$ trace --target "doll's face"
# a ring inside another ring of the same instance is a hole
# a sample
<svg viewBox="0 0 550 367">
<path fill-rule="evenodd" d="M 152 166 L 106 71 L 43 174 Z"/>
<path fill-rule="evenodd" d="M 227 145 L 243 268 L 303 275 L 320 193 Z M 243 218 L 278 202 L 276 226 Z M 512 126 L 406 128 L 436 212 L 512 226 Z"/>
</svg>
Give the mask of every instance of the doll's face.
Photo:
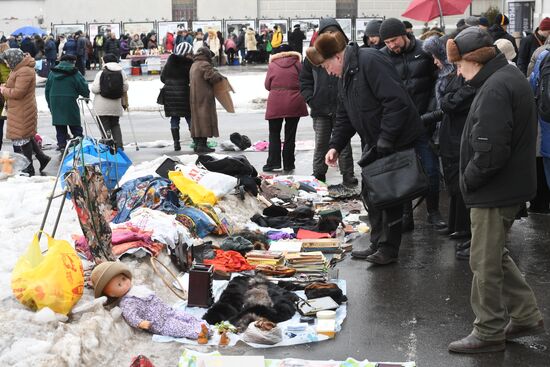
<svg viewBox="0 0 550 367">
<path fill-rule="evenodd" d="M 126 276 L 127 275 L 122 274 L 118 274 L 110 280 L 104 288 L 103 293 L 109 297 L 114 298 L 119 298 L 125 295 L 130 289 L 132 285 L 131 279 Z"/>
</svg>

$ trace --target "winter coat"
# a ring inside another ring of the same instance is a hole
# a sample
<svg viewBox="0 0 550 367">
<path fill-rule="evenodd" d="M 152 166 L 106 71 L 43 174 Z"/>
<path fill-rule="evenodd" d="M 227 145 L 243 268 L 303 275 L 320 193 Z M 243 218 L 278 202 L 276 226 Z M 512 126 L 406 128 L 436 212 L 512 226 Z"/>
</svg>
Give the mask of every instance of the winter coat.
<svg viewBox="0 0 550 367">
<path fill-rule="evenodd" d="M 87 40 L 85 36 L 81 35 L 77 40 L 77 56 L 82 57 L 80 58 L 86 59 L 87 53 Z"/>
<path fill-rule="evenodd" d="M 281 46 L 283 42 L 283 36 L 280 30 L 278 30 L 274 32 L 272 36 L 271 41 L 272 48 L 277 48 Z"/>
<path fill-rule="evenodd" d="M 245 33 L 246 32 L 242 31 L 239 34 L 239 35 L 236 42 L 237 49 L 244 49 L 246 48 L 245 43 Z"/>
<path fill-rule="evenodd" d="M 196 54 L 200 48 L 205 46 L 206 45 L 204 41 L 204 39 L 196 38 L 193 42 L 193 54 Z"/>
<path fill-rule="evenodd" d="M 160 79 L 164 86 L 164 108 L 166 116 L 170 117 L 174 116 L 185 117 L 191 116 L 190 97 L 190 70 L 193 63 L 193 60 L 185 56 L 170 55 L 162 71 Z"/>
<path fill-rule="evenodd" d="M 120 41 L 120 54 L 123 55 L 128 55 L 130 50 L 128 40 L 123 39 L 123 40 Z"/>
<path fill-rule="evenodd" d="M 156 41 L 150 39 L 147 44 L 147 48 L 150 49 L 156 49 L 158 48 L 158 44 L 157 41 Z"/>
<path fill-rule="evenodd" d="M 142 49 L 144 48 L 143 41 L 142 43 L 141 39 L 135 40 L 133 38 L 130 42 L 130 48 L 131 50 Z"/>
<path fill-rule="evenodd" d="M 271 56 L 265 80 L 265 87 L 269 92 L 265 117 L 267 120 L 291 117 L 300 117 L 308 115 L 307 106 L 300 92 L 299 76 L 302 68 L 301 62 L 301 55 L 293 51 L 288 52 L 281 52 Z"/>
<path fill-rule="evenodd" d="M 413 102 L 395 69 L 384 54 L 374 49 L 368 48 L 359 48 L 356 43 L 352 43 L 345 49 L 344 66 L 344 72 L 340 80 L 337 112 L 336 119 L 329 146 L 340 152 L 345 147 L 356 132 L 360 135 L 363 145 L 367 145 L 366 149 L 376 145 L 379 138 L 389 141 L 397 151 L 412 147 L 419 136 L 424 132 L 421 120 Z"/>
<path fill-rule="evenodd" d="M 34 67 L 35 67 L 35 61 L 30 55 L 26 55 L 20 63 L 12 70 L 6 83 L 3 95 L 8 102 L 7 123 L 7 139 L 22 139 L 33 138 L 37 130 L 37 108 L 35 95 L 36 79 Z"/>
<path fill-rule="evenodd" d="M 519 53 L 517 56 L 517 66 L 526 76 L 530 76 L 527 72 L 531 57 L 537 48 L 544 45 L 546 41 L 542 36 L 538 35 L 538 27 L 533 33 L 527 36 L 521 40 L 520 44 Z"/>
<path fill-rule="evenodd" d="M 245 48 L 249 51 L 257 51 L 257 42 L 255 36 L 255 32 L 251 30 L 247 30 L 246 32 L 245 41 Z"/>
<path fill-rule="evenodd" d="M 519 52 L 517 46 L 517 44 L 515 38 L 504 30 L 500 25 L 496 24 L 495 24 L 489 28 L 488 31 L 491 36 L 492 36 L 493 40 L 493 41 L 497 41 L 499 39 L 506 39 L 510 41 L 514 47 L 514 49 L 516 53 L 516 57 L 512 60 L 514 63 L 517 62 Z"/>
<path fill-rule="evenodd" d="M 224 47 L 226 51 L 227 53 L 227 51 L 232 49 L 232 50 L 236 51 L 237 49 L 235 42 L 231 38 L 227 38 L 224 43 Z"/>
<path fill-rule="evenodd" d="M 200 137 L 217 137 L 219 136 L 215 97 L 213 87 L 217 83 L 221 81 L 224 77 L 213 67 L 210 55 L 206 53 L 207 49 L 203 48 L 195 54 L 193 63 L 190 70 L 190 97 L 191 113 L 193 120 L 190 131 L 193 138 Z"/>
<path fill-rule="evenodd" d="M 301 30 L 300 28 L 295 28 L 289 35 L 289 45 L 293 51 L 298 52 L 301 56 L 303 52 L 303 42 L 306 38 L 305 34 Z"/>
<path fill-rule="evenodd" d="M 418 111 L 421 115 L 427 112 L 429 104 L 434 88 L 437 72 L 433 59 L 429 54 L 423 51 L 422 46 L 422 42 L 414 37 L 414 35 L 407 35 L 410 41 L 409 47 L 401 54 L 395 54 L 389 48 L 385 47 L 379 51 L 388 56 L 395 67 L 403 82 Z"/>
<path fill-rule="evenodd" d="M 533 198 L 536 193 L 536 181 L 535 150 L 537 130 L 537 113 L 533 93 L 524 75 L 516 67 L 509 65 L 504 55 L 499 53 L 496 57 L 486 63 L 474 78 L 468 82 L 477 90 L 462 134 L 460 156 L 460 188 L 467 207 L 482 208 L 504 207 L 523 203 Z"/>
<path fill-rule="evenodd" d="M 105 55 L 106 54 L 110 54 L 108 53 L 115 55 L 118 59 L 120 56 L 120 44 L 119 40 L 110 38 L 109 38 L 105 41 L 104 46 Z"/>
<path fill-rule="evenodd" d="M 3 62 L 0 62 L 0 84 L 2 84 L 6 83 L 8 79 L 10 74 L 10 70 L 8 66 Z"/>
<path fill-rule="evenodd" d="M 539 127 L 538 131 L 540 136 L 537 136 L 537 142 L 536 153 L 537 157 L 540 156 L 547 158 L 550 158 L 550 121 L 546 121 L 539 117 Z M 533 71 L 529 79 L 532 90 L 536 96 L 539 86 L 540 78 L 540 69 L 542 64 L 548 62 L 548 55 L 550 55 L 550 52 L 544 49 L 537 58 Z"/>
<path fill-rule="evenodd" d="M 77 56 L 77 42 L 73 39 L 72 38 L 67 40 L 63 48 L 64 54 L 68 55 Z"/>
<path fill-rule="evenodd" d="M 210 49 L 215 55 L 216 56 L 218 56 L 218 53 L 221 46 L 219 38 L 218 39 L 217 35 L 213 37 L 209 37 L 207 41 Z"/>
<path fill-rule="evenodd" d="M 28 53 L 31 57 L 35 57 L 38 51 L 35 44 L 30 38 L 26 37 L 22 40 L 20 48 L 24 53 Z"/>
<path fill-rule="evenodd" d="M 102 97 L 100 93 L 101 90 L 100 85 L 101 76 L 104 71 L 99 71 L 96 75 L 91 88 L 91 92 L 95 94 L 93 102 L 94 108 L 98 116 L 123 116 L 123 111 L 121 98 L 113 99 Z M 126 93 L 129 86 L 126 74 L 122 71 L 122 67 L 117 63 L 111 62 L 105 64 L 103 68 L 114 72 L 118 72 L 122 73 L 123 81 L 123 92 Z"/>
<path fill-rule="evenodd" d="M 337 103 L 338 85 L 338 77 L 329 75 L 325 69 L 321 67 L 317 67 L 312 65 L 307 58 L 304 61 L 302 69 L 300 73 L 300 90 L 301 94 L 311 109 L 311 115 L 313 118 L 320 117 L 330 117 L 335 115 Z"/>
<path fill-rule="evenodd" d="M 47 60 L 55 60 L 57 57 L 57 48 L 55 42 L 51 38 L 46 42 L 45 47 L 45 56 Z"/>
<path fill-rule="evenodd" d="M 77 97 L 82 96 L 88 98 L 89 94 L 88 83 L 72 63 L 65 61 L 61 61 L 56 67 L 52 68 L 47 80 L 45 90 L 45 96 L 52 115 L 52 119 L 53 125 L 64 125 L 81 126 L 80 113 L 77 101 Z"/>
<path fill-rule="evenodd" d="M 165 40 L 165 42 L 164 47 L 167 52 L 172 52 L 174 48 L 174 35 L 171 33 L 167 33 Z"/>
</svg>

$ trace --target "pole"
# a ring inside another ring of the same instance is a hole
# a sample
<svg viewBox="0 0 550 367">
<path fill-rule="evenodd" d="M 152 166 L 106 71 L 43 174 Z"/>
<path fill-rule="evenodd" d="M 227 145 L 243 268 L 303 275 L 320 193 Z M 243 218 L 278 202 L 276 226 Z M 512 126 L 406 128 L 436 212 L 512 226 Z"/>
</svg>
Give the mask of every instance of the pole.
<svg viewBox="0 0 550 367">
<path fill-rule="evenodd" d="M 445 28 L 443 13 L 440 0 L 437 0 L 437 4 L 439 9 L 440 15 L 440 26 L 443 31 Z"/>
</svg>

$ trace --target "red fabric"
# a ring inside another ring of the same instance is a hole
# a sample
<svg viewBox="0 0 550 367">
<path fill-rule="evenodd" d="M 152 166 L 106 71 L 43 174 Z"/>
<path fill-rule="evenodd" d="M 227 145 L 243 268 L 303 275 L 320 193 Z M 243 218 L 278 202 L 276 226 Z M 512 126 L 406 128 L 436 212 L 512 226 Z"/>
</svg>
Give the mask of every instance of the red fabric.
<svg viewBox="0 0 550 367">
<path fill-rule="evenodd" d="M 174 47 L 174 36 L 172 33 L 168 32 L 166 36 L 165 46 L 165 50 L 171 52 L 173 51 Z"/>
<path fill-rule="evenodd" d="M 255 266 L 249 264 L 245 258 L 239 253 L 231 250 L 227 251 L 219 250 L 215 250 L 216 256 L 214 259 L 206 259 L 202 262 L 207 265 L 213 265 L 215 269 L 228 272 L 238 272 L 255 269 Z"/>
<path fill-rule="evenodd" d="M 332 238 L 331 234 L 306 230 L 304 229 L 299 229 L 297 233 L 297 239 L 317 239 L 328 238 Z"/>
<path fill-rule="evenodd" d="M 544 31 L 549 31 L 550 29 L 550 19 L 548 16 L 541 21 L 539 26 L 539 30 Z"/>
<path fill-rule="evenodd" d="M 318 36 L 318 31 L 315 31 L 311 38 L 309 46 L 312 47 L 313 47 L 316 40 Z"/>
<path fill-rule="evenodd" d="M 298 53 L 292 52 L 281 52 L 281 53 L 273 55 L 268 67 L 268 70 L 265 81 L 265 87 L 269 92 L 265 117 L 266 120 L 290 117 L 300 117 L 308 115 L 307 107 L 305 101 L 300 93 L 299 74 L 302 68 Z"/>
<path fill-rule="evenodd" d="M 427 22 L 435 18 L 440 17 L 442 11 L 442 16 L 455 15 L 462 15 L 471 3 L 473 0 L 439 0 L 441 8 L 441 13 L 437 0 L 413 0 L 405 11 L 402 16 L 412 19 Z"/>
</svg>

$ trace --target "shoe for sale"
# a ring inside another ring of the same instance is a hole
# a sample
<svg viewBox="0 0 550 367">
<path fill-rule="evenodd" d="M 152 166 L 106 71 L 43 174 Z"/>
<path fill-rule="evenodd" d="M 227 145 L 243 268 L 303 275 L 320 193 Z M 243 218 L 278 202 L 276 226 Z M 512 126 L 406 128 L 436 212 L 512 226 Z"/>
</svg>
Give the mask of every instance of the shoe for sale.
<svg viewBox="0 0 550 367">
<path fill-rule="evenodd" d="M 471 244 L 471 240 L 468 240 L 468 241 L 457 244 L 455 248 L 456 248 L 457 251 L 461 251 L 470 248 Z"/>
<path fill-rule="evenodd" d="M 436 212 L 429 213 L 427 219 L 429 224 L 434 225 L 432 226 L 436 229 L 443 229 L 447 227 L 446 223 L 443 219 L 439 211 L 434 211 Z"/>
<path fill-rule="evenodd" d="M 373 254 L 371 255 L 366 258 L 367 261 L 378 265 L 387 265 L 392 263 L 397 262 L 397 257 L 394 257 L 384 253 L 384 252 L 378 250 Z"/>
<path fill-rule="evenodd" d="M 449 236 L 450 239 L 459 240 L 463 239 L 467 239 L 471 237 L 471 233 L 468 231 L 458 231 L 451 233 Z"/>
<path fill-rule="evenodd" d="M 545 333 L 544 321 L 540 319 L 537 323 L 530 325 L 526 326 L 514 325 L 511 320 L 505 328 L 505 336 L 506 340 L 514 340 L 523 337 L 539 335 Z"/>
<path fill-rule="evenodd" d="M 458 252 L 457 250 L 455 255 L 457 259 L 462 260 L 469 260 L 470 256 L 470 247 L 464 249 L 459 251 Z"/>
<path fill-rule="evenodd" d="M 375 250 L 372 246 L 364 250 L 351 251 L 351 257 L 354 259 L 366 260 L 370 255 L 372 255 L 377 252 L 376 248 Z"/>
<path fill-rule="evenodd" d="M 460 340 L 450 343 L 448 347 L 449 351 L 457 353 L 465 353 L 469 354 L 484 353 L 504 351 L 506 346 L 504 340 L 498 341 L 487 341 L 479 339 L 472 334 Z"/>
</svg>

